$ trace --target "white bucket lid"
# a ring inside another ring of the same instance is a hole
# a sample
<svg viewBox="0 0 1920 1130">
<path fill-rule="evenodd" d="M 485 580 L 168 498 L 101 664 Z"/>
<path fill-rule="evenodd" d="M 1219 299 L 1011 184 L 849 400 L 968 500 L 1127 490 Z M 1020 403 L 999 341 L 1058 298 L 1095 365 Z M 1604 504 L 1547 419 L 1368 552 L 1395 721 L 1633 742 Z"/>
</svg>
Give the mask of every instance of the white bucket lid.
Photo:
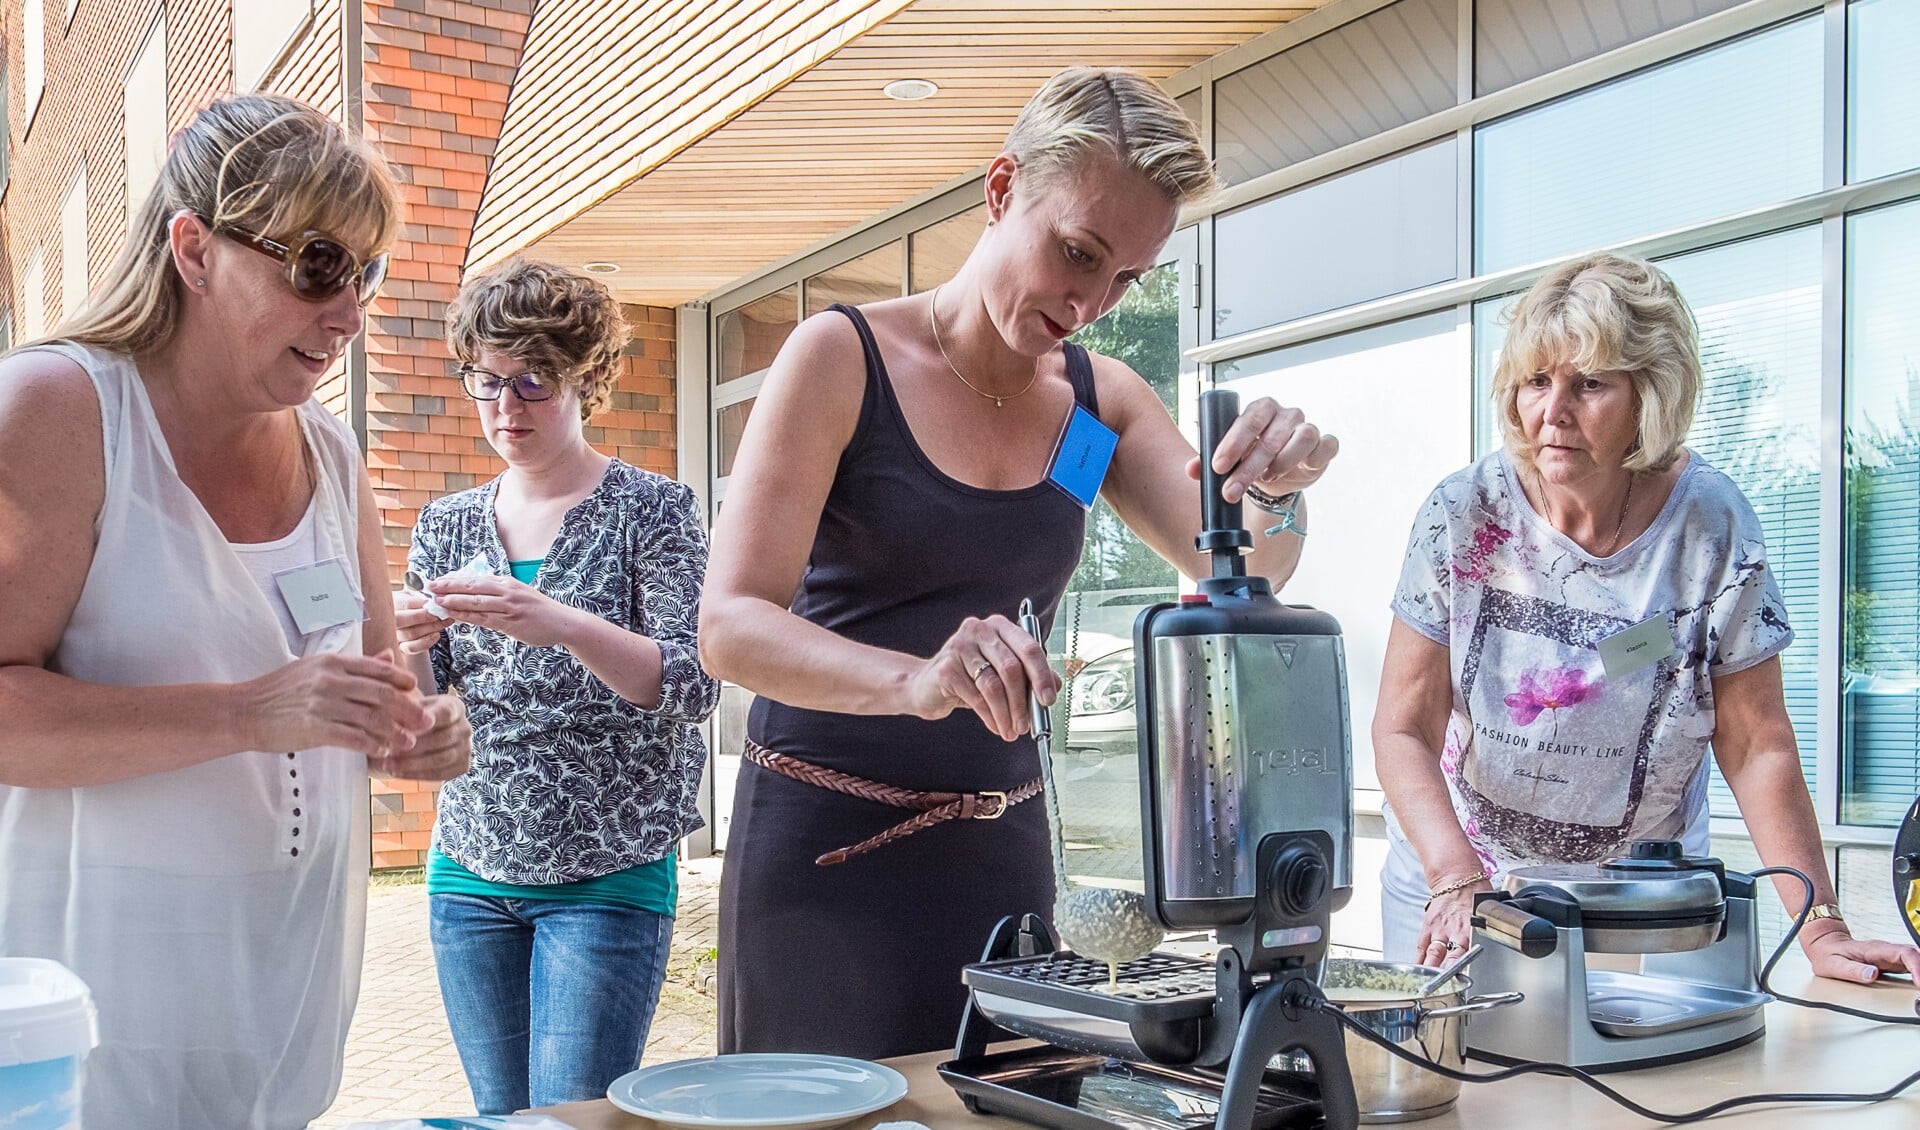
<svg viewBox="0 0 1920 1130">
<path fill-rule="evenodd" d="M 0 1068 L 84 1055 L 99 1043 L 97 1016 L 87 986 L 76 974 L 58 962 L 44 959 L 0 957 Z"/>
</svg>

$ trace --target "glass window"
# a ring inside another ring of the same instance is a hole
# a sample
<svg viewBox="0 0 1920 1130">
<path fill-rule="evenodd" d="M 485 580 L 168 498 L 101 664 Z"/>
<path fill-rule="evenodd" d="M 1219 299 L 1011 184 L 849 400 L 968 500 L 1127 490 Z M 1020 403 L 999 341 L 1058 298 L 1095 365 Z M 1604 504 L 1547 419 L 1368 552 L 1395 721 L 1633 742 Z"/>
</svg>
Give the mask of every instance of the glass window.
<svg viewBox="0 0 1920 1130">
<path fill-rule="evenodd" d="M 716 415 L 716 475 L 723 478 L 731 474 L 743 434 L 754 403 L 753 398 L 717 409 Z"/>
<path fill-rule="evenodd" d="M 88 216 L 86 168 L 83 163 L 62 202 L 60 218 L 61 242 L 61 283 L 62 301 L 60 317 L 64 322 L 77 314 L 89 291 L 89 263 Z"/>
<path fill-rule="evenodd" d="M 0 310 L 0 353 L 4 353 L 11 349 L 13 344 L 12 323 L 12 313 L 10 309 Z"/>
<path fill-rule="evenodd" d="M 987 224 L 987 210 L 984 203 L 915 232 L 910 236 L 911 252 L 911 291 L 917 293 L 931 289 L 954 275 L 970 253 Z"/>
<path fill-rule="evenodd" d="M 1143 880 L 1134 688 L 1133 623 L 1144 606 L 1177 598 L 1179 583 L 1176 570 L 1135 537 L 1103 499 L 1088 514 L 1083 554 L 1051 624 L 1047 645 L 1050 661 L 1066 680 L 1052 715 L 1056 767 L 1070 874 L 1138 884 Z M 1167 262 L 1145 275 L 1108 314 L 1072 339 L 1090 350 L 1126 362 L 1147 381 L 1171 411 L 1177 399 L 1180 361 L 1181 276 L 1177 262 Z"/>
<path fill-rule="evenodd" d="M 1455 278 L 1457 259 L 1457 144 L 1450 137 L 1217 217 L 1215 231 L 1216 286 L 1215 335 L 1222 337 Z"/>
<path fill-rule="evenodd" d="M 1204 129 L 1203 116 L 1202 91 L 1197 88 L 1179 96 L 1175 99 L 1176 103 L 1198 130 Z"/>
<path fill-rule="evenodd" d="M 727 846 L 734 795 L 745 744 L 748 716 L 754 694 L 741 686 L 723 682 L 715 717 L 716 740 L 710 769 L 714 806 L 714 816 L 712 832 L 714 850 L 723 852 Z"/>
<path fill-rule="evenodd" d="M 805 284 L 806 311 L 809 317 L 836 303 L 855 305 L 900 296 L 903 281 L 905 248 L 901 241 L 896 241 L 808 278 Z"/>
<path fill-rule="evenodd" d="M 1457 0 L 1402 0 L 1216 81 L 1214 92 L 1215 157 L 1220 174 L 1229 183 L 1238 183 L 1445 109 L 1456 104 Z"/>
<path fill-rule="evenodd" d="M 1920 113 L 1920 69 L 1912 65 L 1920 55 L 1920 6 L 1906 0 L 1857 0 L 1849 6 L 1848 86 L 1849 138 L 1848 172 L 1850 181 L 1866 180 L 1920 166 L 1920 133 L 1913 126 Z"/>
<path fill-rule="evenodd" d="M 1818 595 L 1821 249 L 1818 227 L 1803 228 L 1670 258 L 1660 262 L 1690 303 L 1699 326 L 1704 381 L 1688 445 L 1737 484 L 1752 505 L 1765 531 L 1769 564 L 1782 591 L 1797 641 L 1781 656 L 1787 702 L 1807 779 L 1812 782 L 1816 760 Z M 1498 314 L 1515 300 L 1511 295 L 1478 303 L 1475 320 L 1479 399 L 1485 403 L 1505 329 Z M 1716 815 L 1736 816 L 1737 808 L 1715 769 L 1711 780 L 1711 805 Z M 1489 451 L 1495 442 L 1487 409 L 1480 436 Z"/>
<path fill-rule="evenodd" d="M 123 123 L 124 127 L 127 219 L 129 226 L 157 179 L 164 161 L 167 136 L 166 22 L 164 11 L 156 20 L 129 73 L 125 87 Z"/>
<path fill-rule="evenodd" d="M 44 0 L 23 0 L 21 20 L 23 59 L 23 129 L 30 129 L 44 89 L 45 77 L 45 17 Z"/>
<path fill-rule="evenodd" d="M 9 83 L 9 76 L 5 50 L 0 50 L 0 196 L 4 196 L 10 177 L 11 123 Z"/>
<path fill-rule="evenodd" d="M 1288 598 L 1306 601 L 1337 616 L 1344 628 L 1355 752 L 1355 784 L 1378 789 L 1369 735 L 1391 616 L 1385 606 L 1398 580 L 1411 525 L 1424 498 L 1441 479 L 1469 462 L 1471 377 L 1463 358 L 1458 314 L 1450 310 L 1234 360 L 1217 368 L 1221 386 L 1238 390 L 1244 402 L 1262 395 L 1303 409 L 1316 424 L 1340 438 L 1348 459 L 1366 459 L 1332 473 L 1312 490 L 1309 520 L 1313 543 L 1287 587 Z"/>
<path fill-rule="evenodd" d="M 1484 95 L 1735 5 L 1741 0 L 1662 0 L 1658 3 L 1623 3 L 1619 0 L 1475 0 L 1475 94 Z"/>
<path fill-rule="evenodd" d="M 761 371 L 769 367 L 779 348 L 797 325 L 799 287 L 795 284 L 718 316 L 716 329 L 717 357 L 717 382 L 722 383 Z"/>
<path fill-rule="evenodd" d="M 1816 16 L 1755 34 L 1476 129 L 1476 268 L 1483 273 L 1538 262 L 1818 191 L 1822 186 L 1822 26 Z"/>
<path fill-rule="evenodd" d="M 1920 790 L 1920 468 L 1920 325 L 1912 316 L 1920 297 L 1920 203 L 1855 215 L 1848 220 L 1846 343 L 1845 487 L 1842 822 L 1894 826 Z"/>
<path fill-rule="evenodd" d="M 233 80 L 236 91 L 254 90 L 267 76 L 293 39 L 307 24 L 312 14 L 312 0 L 237 0 L 231 6 Z"/>
</svg>

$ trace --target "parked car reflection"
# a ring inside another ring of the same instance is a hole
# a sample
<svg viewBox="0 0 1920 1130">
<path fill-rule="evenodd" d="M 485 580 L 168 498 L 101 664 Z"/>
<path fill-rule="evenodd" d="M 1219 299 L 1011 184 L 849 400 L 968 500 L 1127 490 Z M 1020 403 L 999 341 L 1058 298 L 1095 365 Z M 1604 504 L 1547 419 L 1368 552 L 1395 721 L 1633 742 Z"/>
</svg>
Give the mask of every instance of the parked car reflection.
<svg viewBox="0 0 1920 1130">
<path fill-rule="evenodd" d="M 1064 595 L 1046 644 L 1050 662 L 1063 674 L 1064 684 L 1054 717 L 1056 766 L 1071 873 L 1085 877 L 1138 881 L 1142 873 L 1140 804 L 1137 757 L 1133 625 L 1142 608 L 1178 599 L 1172 587 L 1137 587 L 1070 592 Z"/>
</svg>

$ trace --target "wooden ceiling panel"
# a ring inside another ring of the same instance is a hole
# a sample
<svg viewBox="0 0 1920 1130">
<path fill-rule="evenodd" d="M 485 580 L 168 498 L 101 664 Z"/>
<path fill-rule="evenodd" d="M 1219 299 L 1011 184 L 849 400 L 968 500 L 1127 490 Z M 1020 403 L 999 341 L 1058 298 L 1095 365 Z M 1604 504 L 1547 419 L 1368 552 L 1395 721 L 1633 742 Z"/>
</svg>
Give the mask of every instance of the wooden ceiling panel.
<svg viewBox="0 0 1920 1130">
<path fill-rule="evenodd" d="M 1317 8 L 1325 0 L 1295 0 L 1291 4 L 1151 2 L 1147 0 L 1060 0 L 1023 4 L 1007 0 L 914 0 L 768 89 L 763 96 L 658 161 L 630 161 L 627 181 L 596 197 L 592 186 L 556 167 L 543 174 L 552 192 L 576 192 L 564 222 L 545 227 L 504 215 L 490 183 L 491 230 L 501 233 L 476 251 L 471 269 L 521 249 L 561 263 L 614 262 L 621 271 L 600 277 L 625 301 L 670 306 L 718 289 L 976 169 L 995 154 L 1021 104 L 1047 77 L 1062 67 L 1083 63 L 1128 65 L 1161 80 Z M 889 100 L 879 88 L 895 78 L 928 78 L 940 92 L 918 103 Z M 525 131 L 500 143 L 538 144 L 552 161 L 565 162 L 565 138 L 535 138 Z M 623 112 L 610 92 L 592 111 L 596 121 Z M 543 176 L 521 161 L 520 190 L 527 193 Z M 806 28 L 807 44 L 834 43 L 817 25 Z M 658 83 L 641 83 L 658 100 Z M 893 5 L 860 6 L 867 14 Z"/>
</svg>

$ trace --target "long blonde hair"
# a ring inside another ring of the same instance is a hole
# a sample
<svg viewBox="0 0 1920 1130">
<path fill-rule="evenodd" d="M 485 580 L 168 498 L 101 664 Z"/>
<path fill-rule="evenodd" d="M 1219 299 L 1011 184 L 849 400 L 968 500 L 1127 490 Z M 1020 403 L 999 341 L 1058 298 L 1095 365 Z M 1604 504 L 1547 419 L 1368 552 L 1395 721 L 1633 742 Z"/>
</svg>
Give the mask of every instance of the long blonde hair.
<svg viewBox="0 0 1920 1130">
<path fill-rule="evenodd" d="M 174 136 L 157 182 L 135 214 L 125 244 L 108 273 L 108 283 L 76 311 L 66 312 L 50 339 L 65 339 L 139 357 L 166 347 L 181 320 L 184 283 L 174 265 L 169 235 L 170 219 L 183 210 L 198 215 L 216 230 L 230 225 L 283 241 L 309 230 L 322 231 L 370 254 L 390 247 L 400 230 L 402 201 L 391 167 L 372 147 L 311 106 L 284 96 L 256 93 L 217 98 Z"/>
</svg>

